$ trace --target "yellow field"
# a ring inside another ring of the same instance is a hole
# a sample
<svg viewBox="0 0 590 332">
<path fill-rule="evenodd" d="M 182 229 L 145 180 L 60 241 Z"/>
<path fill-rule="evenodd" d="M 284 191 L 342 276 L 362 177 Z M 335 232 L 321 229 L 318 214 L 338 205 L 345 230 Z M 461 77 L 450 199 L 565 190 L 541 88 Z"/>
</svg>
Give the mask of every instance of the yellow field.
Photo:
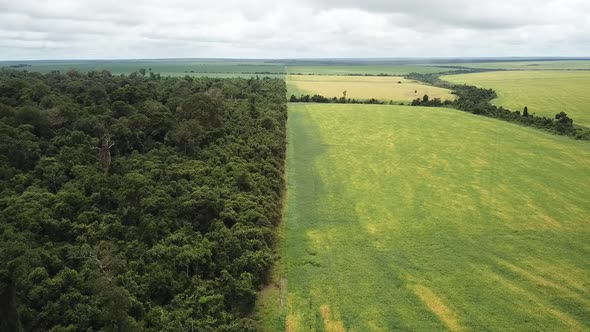
<svg viewBox="0 0 590 332">
<path fill-rule="evenodd" d="M 418 82 L 400 77 L 358 76 L 334 76 L 312 75 L 290 75 L 286 77 L 288 89 L 288 95 L 317 94 L 327 97 L 343 97 L 343 91 L 347 92 L 347 98 L 360 99 L 366 99 L 375 98 L 381 100 L 406 101 L 410 101 L 417 98 L 421 98 L 426 94 L 431 98 L 437 98 L 454 100 L 455 96 L 451 94 L 449 90 L 422 84 Z"/>
</svg>

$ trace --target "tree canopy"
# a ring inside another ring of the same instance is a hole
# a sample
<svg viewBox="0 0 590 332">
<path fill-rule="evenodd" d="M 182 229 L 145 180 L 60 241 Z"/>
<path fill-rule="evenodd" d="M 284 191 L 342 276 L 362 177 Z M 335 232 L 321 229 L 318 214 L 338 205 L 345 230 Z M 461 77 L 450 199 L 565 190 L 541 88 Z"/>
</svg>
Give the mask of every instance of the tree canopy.
<svg viewBox="0 0 590 332">
<path fill-rule="evenodd" d="M 266 281 L 282 202 L 286 118 L 285 87 L 283 80 L 265 79 L 164 78 L 152 73 L 144 78 L 145 71 L 127 76 L 113 76 L 108 72 L 38 74 L 11 70 L 0 70 L 0 330 L 111 331 L 249 331 L 258 328 L 250 313 L 257 292 Z"/>
</svg>

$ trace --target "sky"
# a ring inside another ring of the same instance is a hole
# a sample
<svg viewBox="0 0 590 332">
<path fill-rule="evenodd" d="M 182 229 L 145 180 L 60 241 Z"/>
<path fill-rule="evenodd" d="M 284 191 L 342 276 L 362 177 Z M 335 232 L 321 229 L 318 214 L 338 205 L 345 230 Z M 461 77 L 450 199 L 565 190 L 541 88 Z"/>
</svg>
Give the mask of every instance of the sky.
<svg viewBox="0 0 590 332">
<path fill-rule="evenodd" d="M 0 0 L 0 60 L 72 59 L 195 58 L 328 58 L 389 57 L 481 57 L 514 56 L 590 56 L 590 0 L 496 0 L 492 1 L 460 0 L 273 0 L 165 0 Z"/>
</svg>

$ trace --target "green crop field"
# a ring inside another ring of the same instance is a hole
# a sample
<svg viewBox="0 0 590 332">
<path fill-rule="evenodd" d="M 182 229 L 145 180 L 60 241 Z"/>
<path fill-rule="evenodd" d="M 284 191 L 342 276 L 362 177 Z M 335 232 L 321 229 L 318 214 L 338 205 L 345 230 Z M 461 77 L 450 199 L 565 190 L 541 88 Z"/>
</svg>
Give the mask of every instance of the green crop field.
<svg viewBox="0 0 590 332">
<path fill-rule="evenodd" d="M 522 110 L 526 105 L 531 113 L 553 118 L 558 112 L 565 112 L 574 119 L 574 124 L 590 126 L 590 94 L 588 93 L 590 85 L 590 71 L 501 71 L 497 72 L 491 72 L 457 75 L 451 75 L 440 77 L 444 80 L 456 83 L 465 83 L 487 88 L 493 88 L 499 96 L 492 103 L 515 110 Z"/>
<path fill-rule="evenodd" d="M 462 63 L 452 65 L 461 66 L 472 68 L 499 69 L 538 70 L 590 70 L 590 61 L 584 60 L 569 60 L 567 61 L 517 61 L 495 62 Z"/>
<path fill-rule="evenodd" d="M 31 65 L 28 67 L 23 67 L 18 69 L 46 73 L 56 70 L 65 72 L 71 69 L 75 69 L 83 72 L 106 69 L 117 75 L 122 74 L 127 74 L 137 71 L 142 67 L 147 70 L 151 68 L 154 73 L 159 73 L 165 76 L 186 76 L 233 77 L 251 77 L 257 73 L 261 76 L 281 76 L 284 72 L 284 67 L 282 64 L 270 63 L 266 63 L 262 61 L 248 61 L 196 60 L 171 59 L 169 60 L 102 60 L 58 61 L 22 61 L 0 62 L 0 67 L 8 67 L 12 65 L 23 64 Z"/>
<path fill-rule="evenodd" d="M 437 73 L 447 71 L 448 69 L 430 66 L 414 65 L 300 65 L 295 66 L 286 66 L 286 72 L 289 74 L 307 74 L 330 75 L 362 75 L 366 74 L 373 75 L 385 74 L 392 75 L 404 75 L 412 72 L 425 73 Z"/>
<path fill-rule="evenodd" d="M 455 96 L 451 94 L 449 90 L 427 85 L 400 77 L 356 76 L 331 76 L 309 75 L 289 75 L 286 77 L 288 90 L 286 95 L 319 94 L 328 97 L 343 97 L 343 91 L 347 91 L 347 98 L 364 99 L 374 98 L 382 100 L 405 101 L 410 101 L 417 98 L 422 98 L 426 93 L 431 98 L 437 98 L 453 100 Z"/>
<path fill-rule="evenodd" d="M 230 72 L 219 73 L 213 72 L 196 72 L 192 73 L 164 72 L 159 72 L 159 74 L 163 76 L 180 77 L 188 76 L 195 77 L 225 78 L 242 78 L 261 77 L 259 78 L 267 77 L 271 78 L 284 79 L 284 74 L 271 74 L 261 73 L 257 74 L 253 73 L 235 72 L 234 73 Z"/>
<path fill-rule="evenodd" d="M 280 263 L 275 272 L 279 280 L 263 295 L 259 310 L 268 331 L 440 331 L 588 331 L 590 327 L 590 187 L 590 147 L 589 143 L 551 135 L 532 129 L 448 109 L 379 105 L 291 104 L 289 108 L 287 173 L 288 195 L 284 221 L 284 237 Z"/>
</svg>

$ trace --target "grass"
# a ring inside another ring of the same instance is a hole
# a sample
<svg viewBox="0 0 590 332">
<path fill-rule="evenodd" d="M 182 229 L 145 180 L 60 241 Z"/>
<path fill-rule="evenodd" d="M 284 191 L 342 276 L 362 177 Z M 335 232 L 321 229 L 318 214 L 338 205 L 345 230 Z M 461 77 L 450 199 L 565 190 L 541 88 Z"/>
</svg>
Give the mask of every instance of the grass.
<svg viewBox="0 0 590 332">
<path fill-rule="evenodd" d="M 590 126 L 590 94 L 587 93 L 590 86 L 590 71 L 501 71 L 499 72 L 491 72 L 457 75 L 443 76 L 442 79 L 456 83 L 465 83 L 487 88 L 492 88 L 497 92 L 498 98 L 493 101 L 494 104 L 516 110 L 522 110 L 526 105 L 531 113 L 553 118 L 557 113 L 564 111 L 574 120 L 574 124 Z"/>
<path fill-rule="evenodd" d="M 62 61 L 22 61 L 0 62 L 0 67 L 18 64 L 30 64 L 32 67 L 24 67 L 19 69 L 46 73 L 56 70 L 65 72 L 71 69 L 75 69 L 83 72 L 106 69 L 117 75 L 122 74 L 128 74 L 143 68 L 147 70 L 151 68 L 154 73 L 159 73 L 165 76 L 183 76 L 187 75 L 194 76 L 227 77 L 250 77 L 256 74 L 251 73 L 276 73 L 280 75 L 284 72 L 284 66 L 280 64 L 273 64 L 260 61 L 248 61 L 194 60 L 172 59 L 170 60 L 88 60 L 70 61 L 66 60 Z M 261 76 L 269 76 L 269 74 L 258 74 Z"/>
<path fill-rule="evenodd" d="M 188 76 L 195 77 L 200 77 L 223 78 L 249 78 L 257 76 L 261 78 L 266 77 L 284 79 L 284 74 L 254 74 L 239 72 L 232 73 L 232 72 L 223 73 L 205 72 L 184 73 L 172 72 L 162 72 L 159 74 L 163 76 L 180 77 Z"/>
<path fill-rule="evenodd" d="M 519 61 L 497 62 L 464 63 L 454 64 L 455 65 L 473 68 L 498 69 L 538 70 L 590 70 L 590 61 L 584 60 L 569 60 L 565 61 Z"/>
<path fill-rule="evenodd" d="M 581 331 L 590 329 L 590 231 L 588 226 L 590 211 L 590 177 L 589 173 L 590 147 L 587 143 L 548 134 L 496 120 L 447 109 L 375 105 L 291 104 L 289 108 L 287 177 L 289 194 L 285 213 L 282 269 L 286 274 L 287 293 L 282 307 L 267 310 L 265 314 L 276 314 L 264 320 L 267 331 L 437 331 L 441 330 L 506 331 Z"/>
<path fill-rule="evenodd" d="M 348 98 L 361 99 L 367 99 L 374 98 L 382 100 L 405 101 L 410 101 L 417 98 L 421 98 L 427 93 L 431 99 L 437 97 L 443 100 L 447 99 L 452 100 L 456 98 L 447 90 L 398 77 L 353 76 L 288 75 L 286 78 L 288 88 L 287 95 L 295 94 L 297 96 L 304 94 L 319 94 L 328 97 L 341 97 L 346 89 Z"/>
<path fill-rule="evenodd" d="M 362 75 L 367 74 L 376 75 L 380 74 L 397 75 L 404 75 L 412 72 L 427 73 L 437 73 L 447 71 L 447 69 L 429 66 L 415 65 L 303 65 L 301 66 L 287 66 L 285 71 L 289 74 L 307 74 L 330 75 Z"/>
</svg>

